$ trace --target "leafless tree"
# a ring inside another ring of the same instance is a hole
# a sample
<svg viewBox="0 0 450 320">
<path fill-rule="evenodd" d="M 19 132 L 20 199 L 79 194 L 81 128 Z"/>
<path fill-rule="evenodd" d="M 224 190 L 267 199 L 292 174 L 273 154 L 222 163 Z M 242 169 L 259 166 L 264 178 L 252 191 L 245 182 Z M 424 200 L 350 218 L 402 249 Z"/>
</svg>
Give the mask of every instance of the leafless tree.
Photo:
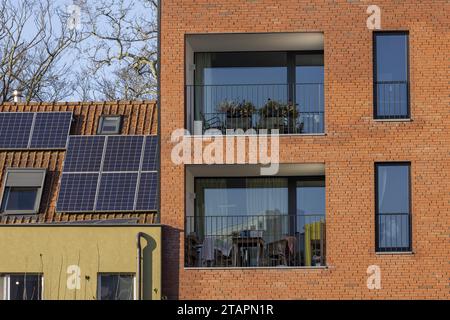
<svg viewBox="0 0 450 320">
<path fill-rule="evenodd" d="M 99 96 L 95 97 L 111 100 L 122 99 L 139 99 L 154 98 L 156 94 L 157 72 L 157 1 L 151 0 L 140 0 L 136 1 L 124 0 L 97 0 L 92 3 L 86 4 L 84 11 L 87 15 L 86 28 L 91 37 L 85 46 L 88 62 L 87 69 L 90 74 L 95 75 L 95 79 L 90 85 Z"/>
<path fill-rule="evenodd" d="M 65 7 L 58 7 L 53 0 L 0 0 L 0 103 L 13 100 L 13 90 L 20 90 L 26 101 L 56 101 L 68 99 L 93 100 L 147 99 L 156 97 L 157 69 L 157 0 L 73 0 L 73 5 L 82 11 L 75 28 L 70 24 L 72 17 Z"/>
<path fill-rule="evenodd" d="M 13 90 L 21 91 L 26 101 L 52 101 L 64 99 L 72 94 L 73 85 L 69 76 L 70 66 L 62 58 L 68 51 L 83 40 L 83 31 L 68 27 L 69 18 L 66 12 L 54 6 L 52 0 L 0 0 L 0 102 L 11 101 L 13 97 Z"/>
</svg>

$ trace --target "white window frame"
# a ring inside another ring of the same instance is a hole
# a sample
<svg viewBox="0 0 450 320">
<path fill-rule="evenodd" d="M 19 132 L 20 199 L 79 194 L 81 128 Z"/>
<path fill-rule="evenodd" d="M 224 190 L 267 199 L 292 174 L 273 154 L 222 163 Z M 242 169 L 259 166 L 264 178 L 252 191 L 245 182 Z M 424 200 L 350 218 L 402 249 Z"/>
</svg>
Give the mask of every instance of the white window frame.
<svg viewBox="0 0 450 320">
<path fill-rule="evenodd" d="M 123 275 L 132 276 L 133 278 L 133 300 L 137 300 L 137 294 L 136 277 L 135 273 L 119 272 L 114 272 L 110 273 L 106 272 L 102 272 L 97 274 L 97 300 L 101 300 L 101 277 L 104 276 L 118 276 Z"/>
<path fill-rule="evenodd" d="M 11 282 L 11 278 L 10 280 L 11 275 L 26 275 L 23 273 L 18 273 L 16 274 L 12 273 L 10 274 L 0 274 L 0 278 L 4 278 L 3 288 L 0 288 L 0 290 L 3 290 L 3 300 L 11 300 L 10 294 Z M 39 300 L 44 300 L 44 278 L 43 274 L 39 274 L 31 273 L 28 275 L 33 276 L 40 276 L 41 284 Z"/>
</svg>

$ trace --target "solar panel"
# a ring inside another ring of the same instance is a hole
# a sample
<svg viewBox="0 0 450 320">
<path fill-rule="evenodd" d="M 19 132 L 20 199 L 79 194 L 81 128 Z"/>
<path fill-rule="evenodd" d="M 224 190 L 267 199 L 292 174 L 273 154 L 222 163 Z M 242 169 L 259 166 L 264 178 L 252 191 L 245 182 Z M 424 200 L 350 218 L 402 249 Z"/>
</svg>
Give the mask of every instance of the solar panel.
<svg viewBox="0 0 450 320">
<path fill-rule="evenodd" d="M 97 211 L 134 211 L 134 203 L 138 173 L 103 173 L 101 179 L 96 208 Z"/>
<path fill-rule="evenodd" d="M 158 141 L 156 136 L 71 136 L 68 141 L 66 157 L 64 164 L 63 177 L 57 207 L 57 212 L 109 212 L 152 211 L 157 209 L 157 155 Z M 76 189 L 72 184 L 78 183 L 84 186 L 87 182 L 81 181 L 94 174 L 95 180 L 91 180 L 92 186 L 82 190 Z M 85 202 L 84 197 L 89 205 L 77 204 Z"/>
<path fill-rule="evenodd" d="M 142 171 L 156 171 L 157 169 L 157 165 L 158 141 L 157 136 L 147 136 L 145 139 L 145 144 L 144 157 L 142 167 Z"/>
<path fill-rule="evenodd" d="M 136 205 L 135 209 L 139 211 L 152 210 L 157 210 L 157 172 L 150 172 L 148 173 L 141 173 L 139 188 Z"/>
<path fill-rule="evenodd" d="M 67 151 L 64 164 L 64 172 L 96 172 L 100 171 L 103 152 L 105 141 L 105 136 L 71 136 L 69 139 Z"/>
<path fill-rule="evenodd" d="M 67 140 L 72 119 L 72 112 L 45 112 L 43 113 L 36 113 L 35 123 L 34 124 L 30 148 L 39 149 L 65 149 Z"/>
<path fill-rule="evenodd" d="M 56 212 L 76 212 L 93 211 L 94 209 L 95 199 L 99 173 L 79 174 L 71 174 L 63 173 L 61 183 L 57 204 Z"/>
<path fill-rule="evenodd" d="M 110 136 L 107 141 L 107 145 L 105 155 L 103 166 L 103 171 L 106 172 L 129 171 L 139 171 L 141 159 L 142 147 L 144 136 Z"/>
<path fill-rule="evenodd" d="M 28 146 L 32 124 L 33 122 L 34 113 L 13 113 L 5 112 L 0 114 L 0 149 L 26 149 Z"/>
</svg>

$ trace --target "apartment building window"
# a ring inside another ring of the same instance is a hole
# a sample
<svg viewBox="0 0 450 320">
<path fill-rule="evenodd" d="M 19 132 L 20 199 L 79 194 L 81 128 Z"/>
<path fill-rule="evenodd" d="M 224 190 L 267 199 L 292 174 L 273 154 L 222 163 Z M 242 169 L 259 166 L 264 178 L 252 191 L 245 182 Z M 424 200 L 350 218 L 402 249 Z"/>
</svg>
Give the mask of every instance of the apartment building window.
<svg viewBox="0 0 450 320">
<path fill-rule="evenodd" d="M 42 298 L 43 279 L 42 275 L 32 274 L 12 274 L 8 275 L 0 275 L 0 300 L 41 300 Z"/>
<path fill-rule="evenodd" d="M 195 62 L 194 85 L 187 86 L 187 96 L 196 121 L 203 121 L 203 130 L 214 129 L 224 132 L 228 129 L 269 129 L 278 129 L 281 134 L 310 133 L 324 133 L 324 54 L 321 50 L 293 52 L 289 51 L 233 52 L 195 52 L 194 57 Z"/>
<path fill-rule="evenodd" d="M 38 212 L 45 178 L 46 170 L 44 169 L 8 169 L 6 173 L 6 178 L 2 195 L 1 208 L 0 212 L 7 214 L 34 214 Z"/>
<path fill-rule="evenodd" d="M 410 117 L 409 94 L 409 37 L 407 32 L 374 32 L 374 117 L 377 119 L 406 119 Z"/>
<path fill-rule="evenodd" d="M 99 300 L 135 300 L 135 276 L 132 274 L 99 274 L 98 277 L 98 296 L 97 294 Z"/>
<path fill-rule="evenodd" d="M 118 115 L 104 115 L 100 117 L 99 122 L 97 133 L 101 135 L 109 135 L 120 134 L 121 130 L 122 122 L 122 116 Z"/>
<path fill-rule="evenodd" d="M 375 167 L 376 169 L 376 248 L 377 252 L 390 252 L 411 251 L 411 223 L 410 200 L 410 163 L 376 163 Z"/>
<path fill-rule="evenodd" d="M 282 177 L 212 178 L 195 178 L 195 214 L 186 216 L 186 267 L 275 267 L 280 266 L 301 267 L 322 266 L 326 265 L 325 249 L 325 184 L 324 177 Z"/>
</svg>

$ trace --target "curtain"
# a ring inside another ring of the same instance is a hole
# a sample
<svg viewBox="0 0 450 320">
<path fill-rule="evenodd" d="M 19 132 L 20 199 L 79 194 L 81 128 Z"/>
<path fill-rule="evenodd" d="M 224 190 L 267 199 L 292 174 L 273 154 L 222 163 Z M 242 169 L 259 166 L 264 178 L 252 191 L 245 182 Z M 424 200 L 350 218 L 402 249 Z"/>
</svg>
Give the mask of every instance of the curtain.
<svg viewBox="0 0 450 320">
<path fill-rule="evenodd" d="M 195 53 L 195 63 L 194 90 L 195 107 L 194 114 L 195 120 L 202 120 L 201 113 L 209 112 L 204 110 L 205 104 L 205 94 L 208 95 L 208 90 L 211 90 L 211 88 L 205 87 L 204 71 L 206 67 L 207 68 L 211 67 L 212 57 L 212 53 Z"/>
<path fill-rule="evenodd" d="M 259 178 L 257 179 L 247 179 L 247 187 L 246 191 L 247 195 L 247 214 L 255 216 L 249 225 L 252 229 L 263 230 L 263 238 L 267 241 L 276 241 L 287 235 L 289 231 L 288 200 L 288 181 L 284 178 Z"/>
<path fill-rule="evenodd" d="M 226 179 L 197 179 L 195 190 L 196 195 L 195 222 L 195 230 L 199 239 L 203 239 L 205 235 L 213 233 L 224 232 L 223 227 L 223 216 L 227 215 L 228 196 L 226 191 L 227 183 Z M 209 196 L 207 200 L 205 196 Z"/>
</svg>

